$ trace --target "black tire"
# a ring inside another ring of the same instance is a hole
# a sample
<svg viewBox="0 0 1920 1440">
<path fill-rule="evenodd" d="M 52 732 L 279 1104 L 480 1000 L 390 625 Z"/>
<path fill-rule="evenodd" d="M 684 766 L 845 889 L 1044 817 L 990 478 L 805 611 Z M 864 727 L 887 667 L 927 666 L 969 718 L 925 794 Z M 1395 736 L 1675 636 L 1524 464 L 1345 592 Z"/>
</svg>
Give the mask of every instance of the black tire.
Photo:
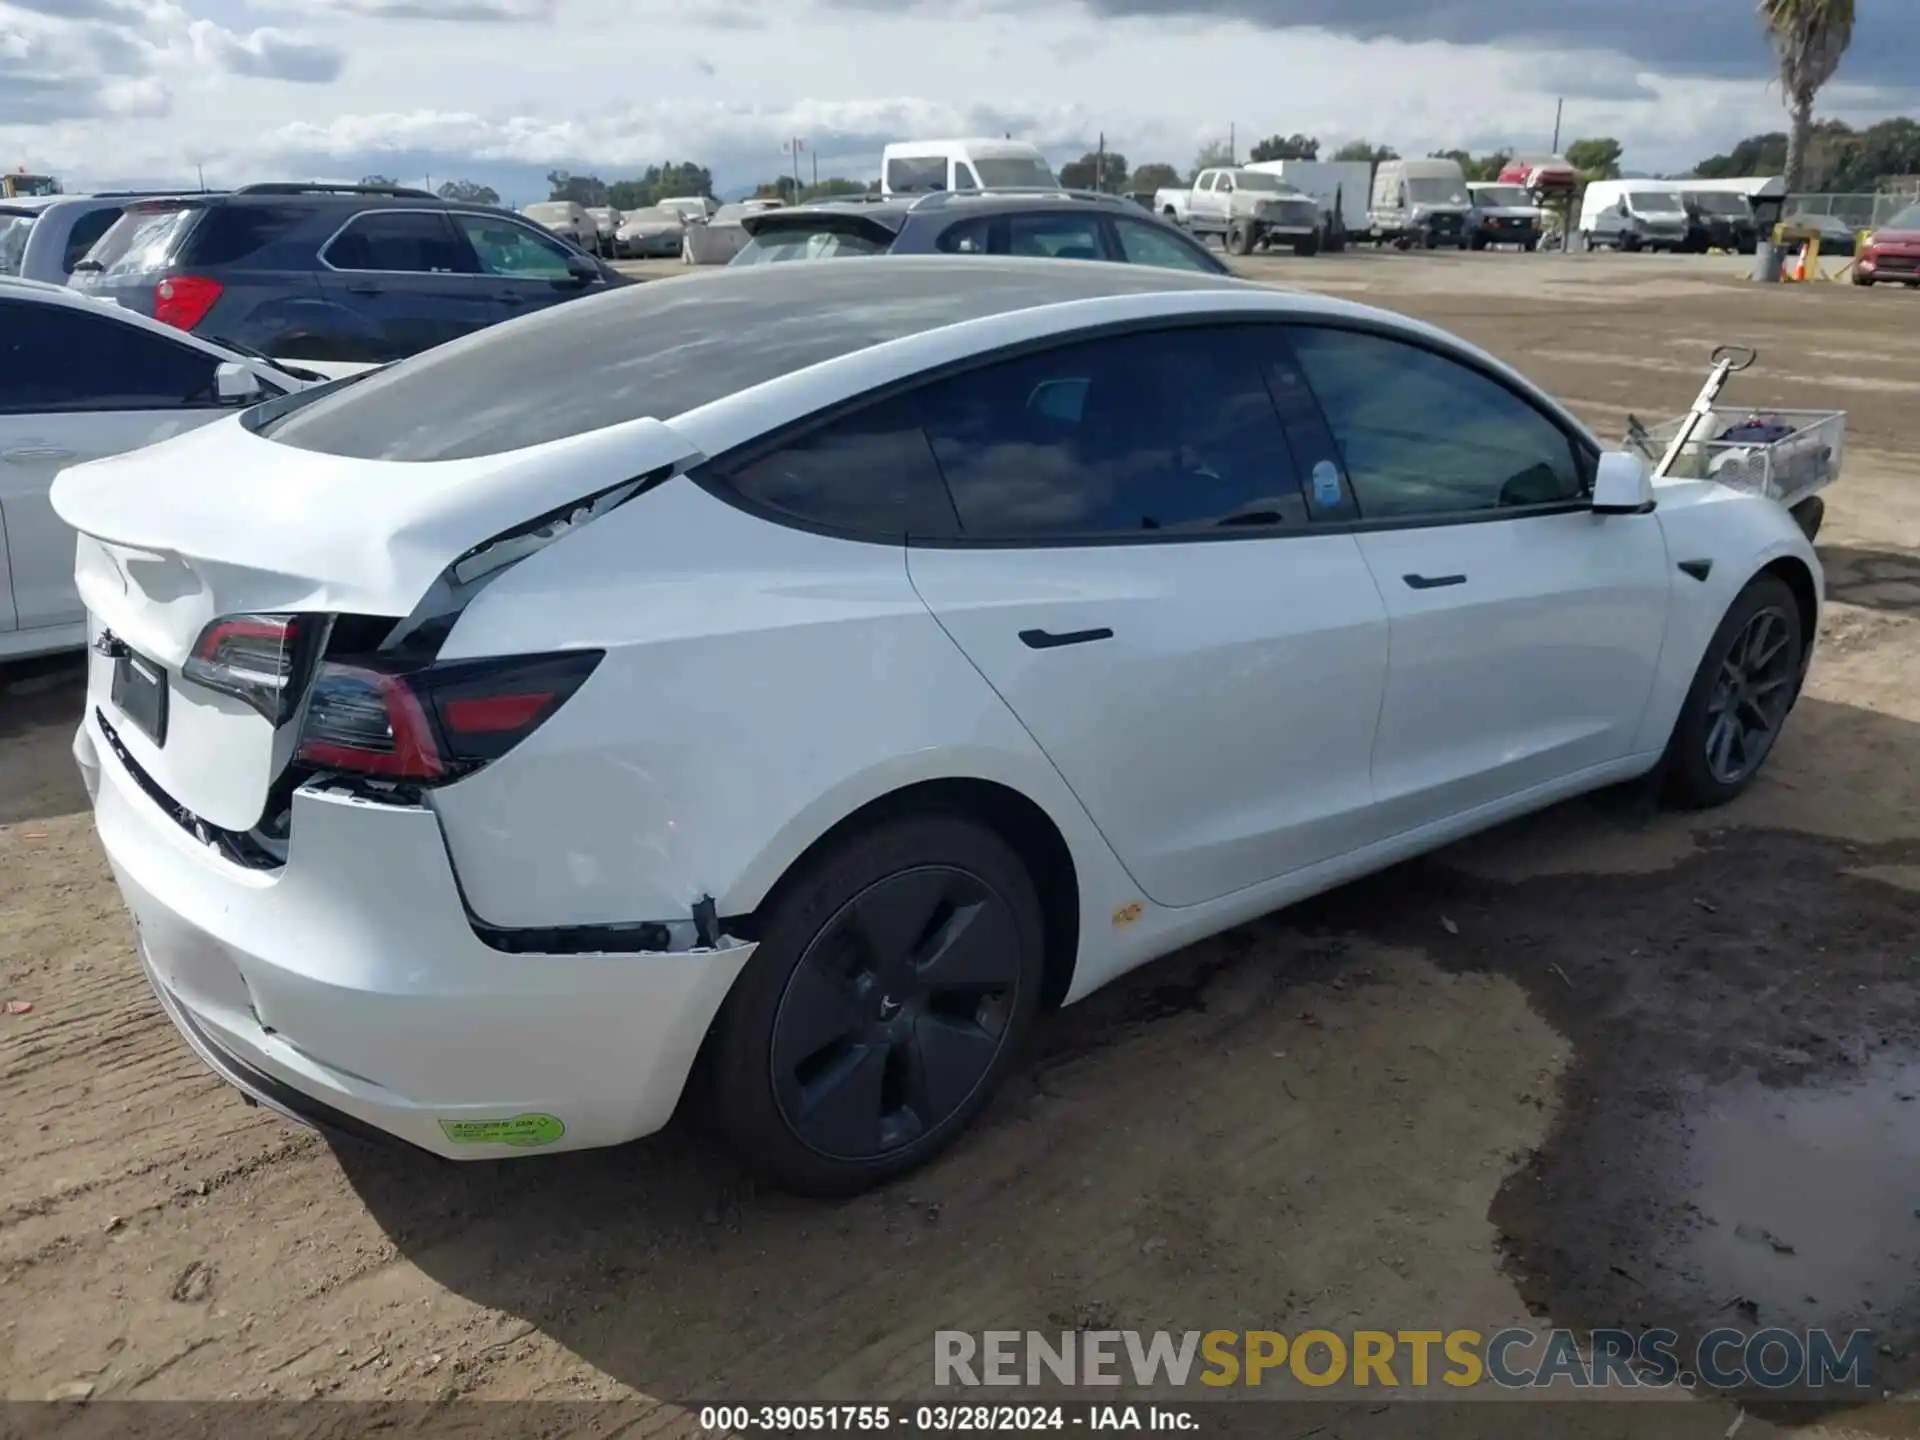
<svg viewBox="0 0 1920 1440">
<path fill-rule="evenodd" d="M 1623 236 L 1619 242 L 1619 247 L 1629 253 L 1636 253 L 1642 249 L 1642 242 L 1638 236 Z"/>
<path fill-rule="evenodd" d="M 1490 242 L 1485 236 L 1479 235 L 1475 235 L 1469 242 L 1471 249 L 1475 251 L 1482 251 L 1488 248 Z"/>
<path fill-rule="evenodd" d="M 1707 646 L 1675 726 L 1663 763 L 1668 796 L 1682 808 L 1701 809 L 1725 804 L 1742 793 L 1759 773 L 1797 696 L 1806 640 L 1795 594 L 1779 576 L 1763 574 L 1754 578 L 1736 597 Z M 1729 715 L 1736 717 L 1738 738 L 1723 742 L 1719 723 Z M 1745 676 L 1730 698 L 1725 679 L 1734 670 Z M 1747 734 L 1749 722 L 1766 720 L 1765 733 Z"/>
<path fill-rule="evenodd" d="M 1430 251 L 1438 248 L 1438 237 L 1431 231 L 1426 231 L 1423 237 L 1423 244 L 1424 248 Z"/>
<path fill-rule="evenodd" d="M 1538 238 L 1526 240 L 1524 248 L 1527 253 L 1534 253 L 1538 251 L 1540 243 Z"/>
<path fill-rule="evenodd" d="M 709 1081 L 718 1126 L 742 1165 L 786 1189 L 813 1195 L 853 1194 L 915 1169 L 946 1148 L 988 1103 L 1022 1049 L 1037 1009 L 1043 980 L 1044 935 L 1039 898 L 1021 859 L 993 830 L 955 813 L 895 817 L 851 834 L 805 863 L 781 887 L 761 918 L 759 946 L 735 983 L 716 1023 Z M 952 968 L 947 988 L 927 979 L 937 963 Z"/>
<path fill-rule="evenodd" d="M 1243 257 L 1251 254 L 1254 246 L 1254 238 L 1250 226 L 1241 221 L 1230 221 L 1224 239 L 1224 248 L 1232 255 Z"/>
<path fill-rule="evenodd" d="M 1300 239 L 1295 242 L 1293 248 L 1295 255 L 1302 258 L 1310 258 L 1316 256 L 1322 248 L 1321 236 L 1317 233 Z"/>
</svg>

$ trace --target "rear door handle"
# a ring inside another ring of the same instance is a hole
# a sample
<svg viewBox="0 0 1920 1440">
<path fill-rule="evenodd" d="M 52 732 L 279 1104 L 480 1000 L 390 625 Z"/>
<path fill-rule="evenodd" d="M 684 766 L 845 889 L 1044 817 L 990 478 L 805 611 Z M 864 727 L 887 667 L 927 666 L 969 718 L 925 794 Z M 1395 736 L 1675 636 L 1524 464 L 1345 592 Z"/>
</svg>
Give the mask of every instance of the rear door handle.
<svg viewBox="0 0 1920 1440">
<path fill-rule="evenodd" d="M 1038 650 L 1087 643 L 1112 638 L 1114 632 L 1110 628 L 1103 627 L 1069 632 L 1052 632 L 1042 629 L 1029 629 L 1019 632 L 1019 639 L 1030 648 Z"/>
<path fill-rule="evenodd" d="M 1406 574 L 1402 578 L 1409 587 L 1421 590 L 1465 584 L 1468 577 L 1463 574 L 1432 576 L 1425 576 L 1417 574 Z"/>
<path fill-rule="evenodd" d="M 384 293 L 384 287 L 372 284 L 351 284 L 346 287 L 348 293 L 358 295 L 379 295 Z"/>
<path fill-rule="evenodd" d="M 77 457 L 75 451 L 55 446 L 27 444 L 7 449 L 0 453 L 0 458 L 11 464 L 22 465 L 71 460 Z"/>
</svg>

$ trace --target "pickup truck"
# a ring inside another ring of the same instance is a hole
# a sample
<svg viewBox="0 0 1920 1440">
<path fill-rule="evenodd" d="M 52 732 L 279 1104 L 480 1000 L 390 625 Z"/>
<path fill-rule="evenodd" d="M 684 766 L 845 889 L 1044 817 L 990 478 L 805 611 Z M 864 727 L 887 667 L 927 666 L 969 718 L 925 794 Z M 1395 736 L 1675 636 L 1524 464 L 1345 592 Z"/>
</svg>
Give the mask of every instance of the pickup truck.
<svg viewBox="0 0 1920 1440">
<path fill-rule="evenodd" d="M 1232 166 L 1201 170 L 1189 192 L 1161 190 L 1154 203 L 1163 216 L 1184 225 L 1197 236 L 1218 235 L 1230 254 L 1244 255 L 1279 244 L 1290 244 L 1297 255 L 1315 255 L 1321 247 L 1323 225 L 1320 204 L 1273 175 Z"/>
</svg>

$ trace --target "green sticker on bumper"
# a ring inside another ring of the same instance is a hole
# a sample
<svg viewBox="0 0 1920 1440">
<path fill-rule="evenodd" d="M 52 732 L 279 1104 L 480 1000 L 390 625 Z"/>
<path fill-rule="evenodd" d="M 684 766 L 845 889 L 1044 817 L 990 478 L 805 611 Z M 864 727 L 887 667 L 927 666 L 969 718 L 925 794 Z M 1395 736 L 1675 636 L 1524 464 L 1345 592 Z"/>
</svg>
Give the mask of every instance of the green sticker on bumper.
<svg viewBox="0 0 1920 1440">
<path fill-rule="evenodd" d="M 456 1121 L 440 1120 L 440 1126 L 448 1141 L 456 1145 L 477 1144 L 501 1144 L 518 1147 L 539 1147 L 557 1142 L 565 1133 L 564 1123 L 555 1116 L 544 1114 L 523 1114 L 509 1119 Z"/>
</svg>

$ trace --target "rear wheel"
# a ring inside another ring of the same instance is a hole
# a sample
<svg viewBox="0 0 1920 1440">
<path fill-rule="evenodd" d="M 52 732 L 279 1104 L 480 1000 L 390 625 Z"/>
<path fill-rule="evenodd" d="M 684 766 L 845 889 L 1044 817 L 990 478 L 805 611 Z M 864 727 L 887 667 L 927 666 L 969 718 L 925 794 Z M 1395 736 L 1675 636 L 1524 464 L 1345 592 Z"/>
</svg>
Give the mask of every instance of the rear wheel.
<svg viewBox="0 0 1920 1440">
<path fill-rule="evenodd" d="M 1016 1057 L 1037 1009 L 1043 970 L 1043 929 L 1038 895 L 1019 857 L 991 830 L 958 814 L 899 817 L 853 834 L 806 863 L 765 911 L 758 946 L 716 1022 L 712 1080 L 718 1122 L 741 1162 L 787 1188 L 811 1194 L 851 1194 L 908 1171 L 944 1150 L 986 1104 Z"/>
<path fill-rule="evenodd" d="M 1729 802 L 1749 786 L 1766 760 L 1797 694 L 1805 643 L 1797 601 L 1788 585 L 1775 575 L 1757 576 L 1735 599 L 1707 647 L 1671 737 L 1666 758 L 1667 787 L 1674 800 L 1688 808 L 1705 808 Z"/>
</svg>

